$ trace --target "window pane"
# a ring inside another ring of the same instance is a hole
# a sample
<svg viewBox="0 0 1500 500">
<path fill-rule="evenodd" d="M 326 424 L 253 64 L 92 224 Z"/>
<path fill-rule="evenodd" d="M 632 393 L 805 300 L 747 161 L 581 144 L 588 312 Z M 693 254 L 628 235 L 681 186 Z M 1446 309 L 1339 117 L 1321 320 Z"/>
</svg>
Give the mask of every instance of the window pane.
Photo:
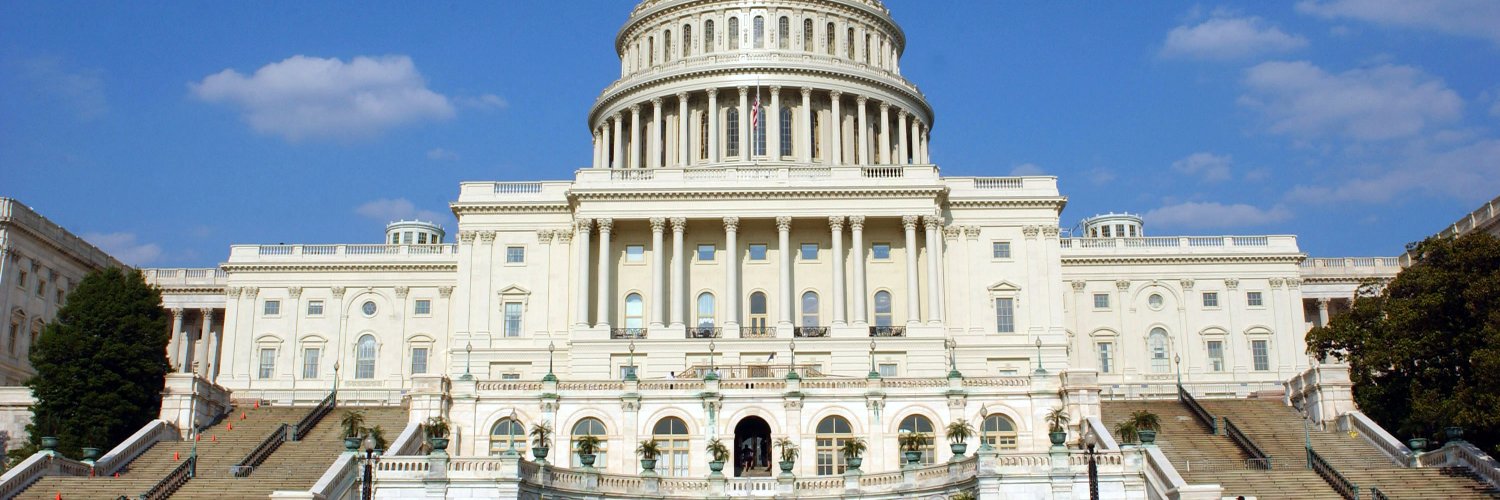
<svg viewBox="0 0 1500 500">
<path fill-rule="evenodd" d="M 1112 373 L 1112 345 L 1108 343 L 1099 343 L 1097 346 L 1099 361 L 1099 368 L 1101 373 Z"/>
<path fill-rule="evenodd" d="M 1224 368 L 1223 351 L 1223 345 L 1222 341 L 1208 341 L 1207 346 L 1208 356 L 1210 360 L 1210 367 L 1212 372 L 1222 372 Z"/>
<path fill-rule="evenodd" d="M 767 259 L 767 250 L 768 248 L 766 244 L 751 244 L 749 247 L 749 260 L 756 261 L 762 261 Z"/>
<path fill-rule="evenodd" d="M 267 300 L 264 304 L 264 315 L 279 315 L 279 307 L 280 303 L 279 300 Z"/>
<path fill-rule="evenodd" d="M 713 327 L 715 323 L 715 300 L 713 295 L 709 293 L 704 293 L 699 295 L 697 302 L 697 308 L 698 318 L 697 325 L 701 327 Z"/>
<path fill-rule="evenodd" d="M 874 299 L 875 321 L 877 327 L 892 326 L 892 314 L 891 293 L 884 291 L 880 291 L 875 294 Z"/>
<path fill-rule="evenodd" d="M 1105 309 L 1109 308 L 1109 294 L 1094 294 L 1094 308 Z"/>
<path fill-rule="evenodd" d="M 1014 298 L 997 298 L 995 302 L 996 315 L 997 319 L 997 332 L 1002 333 L 1011 333 L 1015 331 L 1014 318 Z"/>
<path fill-rule="evenodd" d="M 318 348 L 309 348 L 304 350 L 304 355 L 303 378 L 309 379 L 318 377 L 319 373 L 319 365 L 321 350 Z"/>
<path fill-rule="evenodd" d="M 415 302 L 415 314 L 422 315 L 431 314 L 431 300 L 421 299 L 416 301 Z"/>
<path fill-rule="evenodd" d="M 751 314 L 766 314 L 767 310 L 766 295 L 761 292 L 755 292 L 750 297 L 750 310 Z"/>
<path fill-rule="evenodd" d="M 715 246 L 710 244 L 698 245 L 698 261 L 713 261 L 715 258 Z"/>
<path fill-rule="evenodd" d="M 805 243 L 801 245 L 801 259 L 806 260 L 816 260 L 818 257 L 818 245 L 814 243 Z"/>
<path fill-rule="evenodd" d="M 362 336 L 357 344 L 356 354 L 357 354 L 355 379 L 369 379 L 374 378 L 375 373 L 376 351 L 376 342 L 373 336 L 369 335 Z"/>
<path fill-rule="evenodd" d="M 274 372 L 275 354 L 276 352 L 274 348 L 261 348 L 259 356 L 259 378 L 264 379 L 273 378 Z"/>
<path fill-rule="evenodd" d="M 507 247 L 506 263 L 523 263 L 525 260 L 525 247 Z"/>
<path fill-rule="evenodd" d="M 872 258 L 879 260 L 886 260 L 890 259 L 890 252 L 891 248 L 889 243 L 876 243 L 872 245 Z"/>
<path fill-rule="evenodd" d="M 1265 371 L 1269 370 L 1268 346 L 1268 341 L 1264 340 L 1254 340 L 1252 343 L 1252 353 L 1254 366 L 1254 370 L 1261 371 Z"/>
<path fill-rule="evenodd" d="M 313 300 L 308 302 L 307 310 L 307 314 L 311 316 L 323 315 L 324 304 L 322 300 Z"/>
<path fill-rule="evenodd" d="M 644 262 L 644 245 L 626 245 L 626 262 Z"/>
<path fill-rule="evenodd" d="M 992 257 L 996 259 L 1007 259 L 1011 258 L 1011 250 L 1009 242 L 994 242 L 992 245 Z"/>
<path fill-rule="evenodd" d="M 878 364 L 878 373 L 883 377 L 898 377 L 898 364 Z"/>
<path fill-rule="evenodd" d="M 414 374 L 425 374 L 427 371 L 428 355 L 428 348 L 412 348 L 411 373 Z"/>
<path fill-rule="evenodd" d="M 521 303 L 515 302 L 509 302 L 504 305 L 505 334 L 509 337 L 518 337 L 521 333 Z"/>
<path fill-rule="evenodd" d="M 1151 332 L 1148 338 L 1148 343 L 1150 351 L 1151 365 L 1153 373 L 1165 373 L 1169 372 L 1168 349 L 1167 345 L 1168 339 L 1165 330 L 1158 328 L 1154 328 Z"/>
<path fill-rule="evenodd" d="M 1263 305 L 1261 292 L 1247 292 L 1247 301 L 1249 306 L 1261 306 Z"/>
<path fill-rule="evenodd" d="M 815 327 L 819 326 L 819 306 L 817 293 L 809 291 L 803 294 L 802 299 L 802 326 L 807 327 Z"/>
<path fill-rule="evenodd" d="M 1205 292 L 1203 295 L 1203 305 L 1206 307 L 1218 307 L 1218 298 L 1216 292 Z"/>
</svg>

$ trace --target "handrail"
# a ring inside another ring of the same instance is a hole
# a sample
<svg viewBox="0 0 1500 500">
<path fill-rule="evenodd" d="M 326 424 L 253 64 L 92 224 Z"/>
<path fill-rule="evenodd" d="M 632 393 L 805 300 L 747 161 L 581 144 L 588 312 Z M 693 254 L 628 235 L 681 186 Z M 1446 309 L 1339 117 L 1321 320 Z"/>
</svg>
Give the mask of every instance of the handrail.
<svg viewBox="0 0 1500 500">
<path fill-rule="evenodd" d="M 177 439 L 179 435 L 178 431 L 169 423 L 165 420 L 157 419 L 148 423 L 95 462 L 94 467 L 95 474 L 101 476 L 107 476 L 111 475 L 123 466 L 127 464 L 158 442 L 167 439 Z"/>
<path fill-rule="evenodd" d="M 328 396 L 306 414 L 295 426 L 291 438 L 292 441 L 301 441 L 311 430 L 315 426 L 330 412 L 337 406 L 336 399 L 336 392 L 331 392 Z"/>
<path fill-rule="evenodd" d="M 191 455 L 165 477 L 146 491 L 137 497 L 141 500 L 158 500 L 168 498 L 196 475 L 196 467 L 197 455 Z"/>
<path fill-rule="evenodd" d="M 1100 417 L 1096 416 L 1090 416 L 1085 419 L 1085 424 L 1095 439 L 1097 444 L 1105 451 L 1117 451 L 1119 447 L 1116 441 Z"/>
<path fill-rule="evenodd" d="M 1202 407 L 1190 393 L 1179 383 L 1177 386 L 1179 401 L 1185 404 L 1194 415 L 1203 423 L 1208 426 L 1211 434 L 1218 434 L 1217 418 Z"/>
<path fill-rule="evenodd" d="M 1402 443 L 1363 413 L 1357 410 L 1346 413 L 1340 417 L 1340 430 L 1354 430 L 1381 451 L 1396 464 L 1404 467 L 1408 466 L 1413 453 L 1406 445 Z"/>
<path fill-rule="evenodd" d="M 1360 500 L 1360 487 L 1355 483 L 1349 480 L 1335 469 L 1310 447 L 1306 447 L 1306 451 L 1308 467 L 1316 472 L 1321 477 L 1336 491 L 1347 500 Z"/>
<path fill-rule="evenodd" d="M 392 441 L 386 454 L 390 456 L 400 456 L 417 454 L 419 451 L 423 442 L 422 436 L 424 435 L 425 431 L 423 424 L 419 422 L 409 422 L 395 440 Z"/>
<path fill-rule="evenodd" d="M 343 498 L 342 493 L 346 492 L 355 482 L 358 469 L 358 463 L 355 453 L 342 453 L 308 491 L 313 494 L 313 498 L 326 498 L 330 499 Z"/>
<path fill-rule="evenodd" d="M 1372 500 L 1389 500 L 1389 497 L 1384 494 L 1379 488 L 1375 487 L 1370 487 L 1371 496 Z"/>
<path fill-rule="evenodd" d="M 232 473 L 235 477 L 243 477 L 248 475 L 258 466 L 281 446 L 286 440 L 288 424 L 283 423 L 276 428 L 258 445 L 238 463 L 230 468 Z"/>
<path fill-rule="evenodd" d="M 1272 463 L 1271 459 L 1250 437 L 1246 435 L 1236 426 L 1231 421 L 1228 417 L 1223 417 L 1225 433 L 1232 441 L 1249 455 L 1252 460 L 1248 463 L 1255 468 L 1262 468 L 1266 470 L 1272 470 Z"/>
<path fill-rule="evenodd" d="M 5 472 L 0 478 L 0 498 L 11 498 L 23 491 L 44 476 L 53 475 L 84 476 L 89 474 L 90 469 L 87 464 L 69 459 L 57 454 L 44 451 L 39 451 Z"/>
</svg>

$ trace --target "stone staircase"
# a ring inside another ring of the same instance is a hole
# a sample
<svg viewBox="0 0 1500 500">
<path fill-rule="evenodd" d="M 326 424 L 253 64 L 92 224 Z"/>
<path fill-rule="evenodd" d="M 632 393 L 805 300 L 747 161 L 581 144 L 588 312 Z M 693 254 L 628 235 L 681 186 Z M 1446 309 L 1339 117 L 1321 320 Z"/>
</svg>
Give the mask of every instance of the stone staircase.
<svg viewBox="0 0 1500 500">
<path fill-rule="evenodd" d="M 1157 445 L 1188 484 L 1221 484 L 1223 497 L 1232 498 L 1240 496 L 1268 499 L 1338 499 L 1342 498 L 1320 476 L 1297 463 L 1295 467 L 1285 467 L 1277 460 L 1270 471 L 1249 467 L 1246 461 L 1249 457 L 1227 437 L 1210 434 L 1208 427 L 1201 423 L 1185 405 L 1174 400 L 1153 400 L 1149 401 L 1109 401 L 1102 403 L 1102 420 L 1111 430 L 1136 410 L 1148 410 L 1158 415 L 1162 427 L 1156 438 Z"/>
<path fill-rule="evenodd" d="M 1205 409 L 1216 415 L 1229 418 L 1273 459 L 1277 472 L 1295 467 L 1305 470 L 1306 458 L 1304 443 L 1310 439 L 1313 449 L 1345 477 L 1359 485 L 1363 497 L 1368 497 L 1370 488 L 1375 487 L 1392 499 L 1483 499 L 1500 498 L 1500 492 L 1478 480 L 1466 469 L 1408 468 L 1396 465 L 1362 436 L 1334 430 L 1322 431 L 1313 429 L 1304 436 L 1304 425 L 1300 413 L 1278 400 L 1200 400 Z"/>
</svg>

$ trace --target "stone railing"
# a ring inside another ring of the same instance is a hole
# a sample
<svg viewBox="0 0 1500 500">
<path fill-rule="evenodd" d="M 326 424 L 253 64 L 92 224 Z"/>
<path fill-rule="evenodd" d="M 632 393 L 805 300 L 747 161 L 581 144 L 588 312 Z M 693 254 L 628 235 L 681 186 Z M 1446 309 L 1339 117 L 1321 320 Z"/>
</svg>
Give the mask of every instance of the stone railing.
<svg viewBox="0 0 1500 500">
<path fill-rule="evenodd" d="M 1493 458 L 1472 444 L 1461 440 L 1451 440 L 1439 449 L 1418 455 L 1414 461 L 1417 467 L 1462 467 L 1468 469 L 1481 479 L 1500 490 L 1500 464 Z"/>
<path fill-rule="evenodd" d="M 0 197 L 0 223 L 20 224 L 33 233 L 50 240 L 54 244 L 63 248 L 67 254 L 88 262 L 91 266 L 99 268 L 116 267 L 125 268 L 129 267 L 105 252 L 34 211 L 27 206 L 12 198 Z"/>
<path fill-rule="evenodd" d="M 425 430 L 423 424 L 416 422 L 408 422 L 404 429 L 390 445 L 387 455 L 401 456 L 417 454 L 423 445 Z"/>
<path fill-rule="evenodd" d="M 72 476 L 87 476 L 91 469 L 89 465 L 85 463 L 66 458 L 53 452 L 40 451 L 32 455 L 7 471 L 0 478 L 0 498 L 13 498 L 42 477 L 51 475 Z"/>
<path fill-rule="evenodd" d="M 1296 237 L 1287 235 L 1273 235 L 1271 236 L 1184 236 L 1117 238 L 1064 238 L 1059 240 L 1060 245 L 1068 255 L 1093 253 L 1104 251 L 1115 253 L 1151 253 L 1155 252 L 1192 253 L 1220 253 L 1240 248 L 1249 248 L 1256 252 L 1278 251 L 1297 252 Z"/>
<path fill-rule="evenodd" d="M 1362 436 L 1384 454 L 1389 459 L 1397 465 L 1406 466 L 1410 463 L 1413 451 L 1360 411 L 1351 411 L 1340 416 L 1338 420 L 1338 430 L 1346 432 L 1354 432 Z"/>
<path fill-rule="evenodd" d="M 656 186 L 685 185 L 706 185 L 740 186 L 747 182 L 784 185 L 793 187 L 822 182 L 846 185 L 898 186 L 921 180 L 936 182 L 939 178 L 937 168 L 931 165 L 911 165 L 866 167 L 860 166 L 825 166 L 813 164 L 765 161 L 741 166 L 716 166 L 685 168 L 623 169 L 583 169 L 578 171 L 575 189 L 586 188 L 647 185 Z"/>
<path fill-rule="evenodd" d="M 1286 402 L 1292 406 L 1305 409 L 1316 424 L 1322 425 L 1332 422 L 1341 415 L 1358 410 L 1353 400 L 1352 387 L 1348 366 L 1340 364 L 1321 364 L 1312 366 L 1285 382 Z"/>
<path fill-rule="evenodd" d="M 1201 406 L 1193 395 L 1179 384 L 1177 387 L 1179 401 L 1185 404 L 1194 415 L 1198 418 L 1200 422 L 1209 427 L 1210 434 L 1218 434 L 1218 419 Z"/>
<path fill-rule="evenodd" d="M 314 499 L 322 498 L 329 499 L 344 498 L 345 494 L 349 492 L 358 479 L 360 467 L 356 452 L 344 452 L 338 457 L 308 491 Z"/>
<path fill-rule="evenodd" d="M 148 284 L 163 287 L 173 286 L 178 287 L 201 286 L 223 286 L 227 281 L 227 274 L 224 270 L 216 268 L 193 268 L 191 269 L 145 269 L 141 270 Z"/>
<path fill-rule="evenodd" d="M 310 261 L 364 261 L 397 258 L 401 259 L 449 261 L 455 259 L 458 252 L 457 244 L 416 245 L 365 244 L 294 244 L 290 245 L 232 245 L 229 260 L 230 264 L 247 262 Z"/>
<path fill-rule="evenodd" d="M 197 455 L 191 455 L 170 472 L 162 479 L 137 497 L 142 500 L 160 500 L 168 498 L 186 483 L 196 475 Z"/>
<path fill-rule="evenodd" d="M 731 50 L 720 50 L 659 62 L 653 65 L 637 67 L 603 89 L 595 102 L 601 102 L 615 97 L 618 92 L 646 82 L 666 76 L 692 71 L 703 71 L 748 65 L 767 64 L 780 67 L 803 68 L 820 72 L 833 71 L 840 73 L 859 73 L 878 80 L 919 98 L 923 94 L 915 84 L 894 70 L 845 57 L 841 54 L 831 55 L 801 50 L 757 48 L 743 48 Z"/>
<path fill-rule="evenodd" d="M 107 476 L 111 475 L 160 441 L 181 439 L 180 433 L 176 428 L 165 420 L 157 419 L 148 423 L 99 459 L 94 465 L 94 474 L 100 476 Z"/>
<path fill-rule="evenodd" d="M 1461 218 L 1453 224 L 1438 234 L 1443 237 L 1451 237 L 1463 234 L 1482 226 L 1500 214 L 1500 197 L 1497 197 L 1469 214 Z"/>
<path fill-rule="evenodd" d="M 1245 434 L 1226 416 L 1222 419 L 1226 436 L 1243 451 L 1249 457 L 1246 461 L 1251 467 L 1270 471 L 1273 467 L 1271 459 L 1252 438 Z"/>
<path fill-rule="evenodd" d="M 712 368 L 720 379 L 724 380 L 743 379 L 780 379 L 785 378 L 789 371 L 795 370 L 799 377 L 807 379 L 826 377 L 820 370 L 820 365 L 812 364 L 799 364 L 794 367 L 789 364 L 768 364 L 759 364 L 714 365 Z M 711 368 L 707 365 L 694 365 L 683 371 L 678 377 L 691 379 L 700 378 Z"/>
<path fill-rule="evenodd" d="M 1094 437 L 1096 446 L 1102 451 L 1114 451 L 1119 449 L 1119 446 L 1109 430 L 1100 417 L 1096 416 L 1090 416 L 1085 419 L 1085 425 L 1088 430 L 1088 434 Z"/>
<path fill-rule="evenodd" d="M 242 459 L 231 468 L 231 472 L 234 477 L 243 477 L 248 475 L 262 463 L 284 443 L 286 442 L 289 428 L 288 424 L 283 423 L 271 431 L 262 442 L 253 449 Z"/>
</svg>

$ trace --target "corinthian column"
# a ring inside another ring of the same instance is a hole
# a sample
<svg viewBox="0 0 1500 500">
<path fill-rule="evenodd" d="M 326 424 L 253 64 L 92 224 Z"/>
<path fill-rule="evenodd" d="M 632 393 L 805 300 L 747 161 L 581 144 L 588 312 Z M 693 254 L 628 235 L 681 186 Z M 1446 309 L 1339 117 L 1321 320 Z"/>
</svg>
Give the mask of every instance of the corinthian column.
<svg viewBox="0 0 1500 500">
<path fill-rule="evenodd" d="M 856 127 L 858 130 L 858 146 L 859 150 L 856 156 L 860 164 L 865 165 L 869 165 L 873 163 L 870 158 L 870 153 L 869 132 L 867 126 L 866 110 L 867 98 L 863 96 L 856 97 L 857 106 Z"/>
<path fill-rule="evenodd" d="M 673 260 L 671 266 L 671 285 L 670 322 L 672 328 L 679 329 L 684 327 L 683 316 L 683 306 L 685 294 L 683 269 L 685 258 L 683 246 L 683 240 L 686 223 L 686 218 L 676 217 L 670 219 L 673 233 Z"/>
<path fill-rule="evenodd" d="M 641 167 L 641 127 L 640 104 L 635 104 L 630 107 L 631 113 L 631 124 L 629 146 L 629 158 L 628 167 L 633 169 Z"/>
<path fill-rule="evenodd" d="M 598 297 L 596 327 L 607 328 L 611 325 L 610 307 L 612 300 L 610 287 L 613 268 L 611 246 L 612 218 L 602 218 L 597 220 L 600 235 L 599 246 L 598 269 L 599 276 L 598 283 Z"/>
<path fill-rule="evenodd" d="M 737 233 L 739 217 L 723 217 L 725 229 L 726 241 L 725 253 L 727 257 L 726 262 L 726 289 L 724 295 L 724 301 L 726 314 L 725 319 L 725 327 L 734 328 L 739 325 L 739 315 L 738 311 L 739 301 L 739 259 Z"/>
<path fill-rule="evenodd" d="M 676 94 L 678 101 L 678 109 L 677 122 L 679 155 L 677 168 L 686 168 L 690 165 L 689 104 L 689 95 L 685 92 L 680 92 Z M 659 301 L 660 297 L 653 297 L 653 300 Z"/>
<path fill-rule="evenodd" d="M 781 313 L 778 324 L 790 327 L 793 323 L 793 285 L 791 281 L 791 266 L 794 253 L 790 247 L 789 231 L 791 226 L 792 218 L 788 216 L 778 216 L 775 220 L 778 231 L 778 247 L 780 256 Z"/>
<path fill-rule="evenodd" d="M 611 119 L 613 126 L 613 139 L 611 147 L 613 155 L 611 163 L 611 168 L 619 169 L 624 167 L 623 159 L 624 159 L 622 140 L 622 127 L 623 129 L 622 116 L 620 113 L 616 113 Z"/>
<path fill-rule="evenodd" d="M 181 366 L 184 362 L 180 353 L 183 342 L 182 338 L 183 322 L 183 309 L 179 308 L 173 308 L 169 310 L 172 320 L 172 330 L 170 341 L 168 354 L 169 358 L 169 363 L 174 368 L 181 370 Z M 251 306 L 253 315 L 254 302 L 252 302 Z"/>
<path fill-rule="evenodd" d="M 936 324 L 942 320 L 942 314 L 940 306 L 940 291 L 938 286 L 940 274 L 939 262 L 941 249 L 939 230 L 941 226 L 941 219 L 936 216 L 924 216 L 926 236 L 928 283 L 928 319 L 930 324 Z"/>
<path fill-rule="evenodd" d="M 592 219 L 580 218 L 575 222 L 577 235 L 574 237 L 577 260 L 575 271 L 577 279 L 576 287 L 575 328 L 588 328 L 590 278 L 589 280 L 590 258 L 590 240 L 592 224 Z"/>
<path fill-rule="evenodd" d="M 663 321 L 666 316 L 665 303 L 665 257 L 667 253 L 663 247 L 665 239 L 663 235 L 666 222 L 666 218 L 657 217 L 649 219 L 652 233 L 652 251 L 653 255 L 652 276 L 652 291 L 649 301 L 652 306 L 650 317 L 650 325 L 654 328 L 663 326 Z"/>
<path fill-rule="evenodd" d="M 833 324 L 839 326 L 846 324 L 845 313 L 847 300 L 844 289 L 845 280 L 844 263 L 843 234 L 844 216 L 831 216 L 829 220 L 831 232 L 832 246 L 833 286 L 832 291 L 834 299 L 833 304 Z"/>
<path fill-rule="evenodd" d="M 193 357 L 198 366 L 192 370 L 201 377 L 207 377 L 206 373 L 208 368 L 209 344 L 209 340 L 212 335 L 211 328 L 214 309 L 210 308 L 200 308 L 200 328 L 199 341 L 195 348 L 195 353 Z M 296 314 L 295 309 L 291 313 Z"/>
<path fill-rule="evenodd" d="M 750 159 L 754 153 L 749 124 L 750 108 L 749 110 L 748 94 L 749 90 L 747 86 L 738 86 L 739 98 L 739 107 L 738 120 L 739 136 L 738 140 L 739 144 L 739 155 L 741 159 Z"/>
<path fill-rule="evenodd" d="M 800 111 L 801 119 L 801 131 L 798 135 L 804 138 L 805 142 L 800 153 L 800 158 L 802 163 L 811 163 L 812 159 L 812 143 L 818 139 L 812 134 L 811 92 L 811 88 L 801 88 L 802 104 Z"/>
<path fill-rule="evenodd" d="M 908 134 L 909 128 L 909 114 L 903 109 L 898 111 L 898 121 L 897 152 L 895 164 L 904 165 L 909 164 L 909 154 L 908 150 L 909 140 Z"/>
<path fill-rule="evenodd" d="M 841 100 L 842 92 L 836 91 L 830 92 L 831 102 L 831 117 L 829 125 L 830 137 L 830 157 L 832 165 L 839 165 L 843 163 L 842 131 L 841 120 Z"/>
<path fill-rule="evenodd" d="M 662 119 L 663 113 L 662 104 L 663 100 L 658 97 L 651 100 L 653 108 L 653 118 L 650 127 L 650 157 L 647 163 L 651 168 L 659 168 L 663 166 L 662 158 L 664 139 L 664 128 Z"/>
<path fill-rule="evenodd" d="M 913 215 L 902 216 L 902 222 L 905 234 L 905 250 L 907 278 L 907 325 L 917 325 L 920 320 L 919 301 L 916 227 L 921 217 Z"/>
<path fill-rule="evenodd" d="M 771 158 L 777 160 L 781 159 L 781 134 L 780 105 L 779 96 L 781 87 L 777 86 L 773 86 L 769 88 L 770 96 L 770 106 L 762 119 L 767 121 L 767 142 L 768 146 L 767 155 Z"/>
<path fill-rule="evenodd" d="M 882 102 L 879 106 L 880 110 L 880 127 L 879 146 L 880 150 L 877 159 L 880 164 L 895 164 L 891 157 L 891 144 L 890 139 L 891 123 L 889 115 L 890 104 Z"/>
<path fill-rule="evenodd" d="M 710 88 L 706 90 L 708 98 L 708 105 L 703 119 L 704 124 L 707 128 L 707 143 L 708 163 L 716 163 L 720 161 L 719 150 L 718 117 L 717 111 L 718 107 L 717 94 L 718 90 L 715 88 Z"/>
</svg>

